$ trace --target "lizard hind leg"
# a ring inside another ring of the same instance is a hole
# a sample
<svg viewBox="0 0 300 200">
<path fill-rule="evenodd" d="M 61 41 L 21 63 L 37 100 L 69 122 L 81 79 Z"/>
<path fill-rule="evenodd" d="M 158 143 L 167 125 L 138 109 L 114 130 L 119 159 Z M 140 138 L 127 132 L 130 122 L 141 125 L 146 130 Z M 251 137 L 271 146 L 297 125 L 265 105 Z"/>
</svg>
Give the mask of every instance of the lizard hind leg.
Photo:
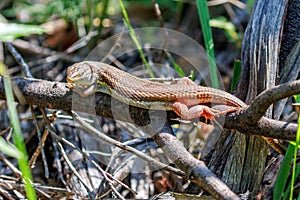
<svg viewBox="0 0 300 200">
<path fill-rule="evenodd" d="M 174 104 L 173 102 L 173 110 L 177 115 L 186 120 L 194 119 L 196 118 L 203 117 L 206 119 L 213 120 L 216 115 L 217 115 L 219 111 L 213 109 L 203 105 L 196 105 L 189 108 L 184 104 L 179 102 L 175 102 Z"/>
</svg>

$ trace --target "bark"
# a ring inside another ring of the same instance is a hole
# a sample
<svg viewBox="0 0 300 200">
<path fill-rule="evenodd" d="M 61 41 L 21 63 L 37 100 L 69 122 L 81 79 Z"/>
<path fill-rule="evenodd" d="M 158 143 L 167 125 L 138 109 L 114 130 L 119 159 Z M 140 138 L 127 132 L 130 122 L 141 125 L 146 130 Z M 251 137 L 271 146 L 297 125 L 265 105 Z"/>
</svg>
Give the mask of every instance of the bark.
<svg viewBox="0 0 300 200">
<path fill-rule="evenodd" d="M 256 1 L 251 19 L 248 24 L 243 42 L 242 57 L 243 68 L 241 78 L 237 90 L 237 96 L 249 104 L 257 95 L 266 89 L 274 86 L 277 82 L 277 78 L 279 74 L 279 55 L 283 28 L 287 7 L 288 0 L 276 0 L 272 1 L 264 0 Z M 228 131 L 223 133 L 221 138 L 217 141 L 215 150 L 211 152 L 212 156 L 208 165 L 231 187 L 234 192 L 244 193 L 250 190 L 250 198 L 253 198 L 258 192 L 267 161 L 267 144 L 259 137 L 251 135 L 242 135 L 237 131 Z M 272 117 L 272 109 L 269 109 L 266 116 Z M 246 126 L 244 131 L 247 131 Z"/>
</svg>

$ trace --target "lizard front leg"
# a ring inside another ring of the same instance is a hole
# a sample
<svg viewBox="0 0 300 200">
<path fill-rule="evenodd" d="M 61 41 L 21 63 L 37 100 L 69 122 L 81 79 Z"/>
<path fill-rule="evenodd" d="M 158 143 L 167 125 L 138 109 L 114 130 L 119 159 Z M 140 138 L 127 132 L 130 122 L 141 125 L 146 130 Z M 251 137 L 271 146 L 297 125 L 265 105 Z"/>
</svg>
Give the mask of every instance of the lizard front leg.
<svg viewBox="0 0 300 200">
<path fill-rule="evenodd" d="M 86 85 L 82 85 L 75 83 L 67 83 L 67 87 L 72 90 L 79 94 L 82 97 L 86 97 L 93 94 L 98 91 L 97 85 L 96 84 Z"/>
</svg>

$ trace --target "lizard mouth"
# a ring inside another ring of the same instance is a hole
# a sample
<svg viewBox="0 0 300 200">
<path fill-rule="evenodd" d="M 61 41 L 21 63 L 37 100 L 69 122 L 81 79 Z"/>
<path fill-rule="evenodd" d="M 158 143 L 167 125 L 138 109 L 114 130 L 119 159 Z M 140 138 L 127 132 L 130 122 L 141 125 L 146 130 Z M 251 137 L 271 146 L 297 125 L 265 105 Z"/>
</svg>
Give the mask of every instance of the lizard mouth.
<svg viewBox="0 0 300 200">
<path fill-rule="evenodd" d="M 75 81 L 76 80 L 67 76 L 66 79 L 67 82 L 70 83 L 74 83 Z"/>
<path fill-rule="evenodd" d="M 70 83 L 81 82 L 79 81 L 83 79 L 79 77 L 81 76 L 67 76 L 66 79 L 67 82 Z"/>
</svg>

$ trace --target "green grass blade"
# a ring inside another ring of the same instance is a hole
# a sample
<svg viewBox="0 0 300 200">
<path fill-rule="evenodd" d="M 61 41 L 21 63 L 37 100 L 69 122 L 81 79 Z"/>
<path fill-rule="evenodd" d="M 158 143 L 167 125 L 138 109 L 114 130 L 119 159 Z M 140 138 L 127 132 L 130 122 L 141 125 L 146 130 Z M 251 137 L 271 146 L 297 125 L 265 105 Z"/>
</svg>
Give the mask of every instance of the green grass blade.
<svg viewBox="0 0 300 200">
<path fill-rule="evenodd" d="M 214 46 L 211 29 L 209 25 L 209 18 L 210 20 L 208 9 L 206 0 L 196 0 L 196 3 L 202 29 L 205 45 L 206 50 L 208 58 L 208 61 L 210 69 L 210 74 L 212 83 L 212 87 L 216 88 L 220 87 L 219 86 L 217 75 L 217 69 L 215 59 L 214 50 Z"/>
<path fill-rule="evenodd" d="M 273 199 L 275 200 L 279 200 L 283 197 L 284 193 L 284 191 L 289 174 L 290 168 L 290 164 L 293 157 L 294 149 L 295 149 L 294 145 L 290 144 L 289 143 L 286 154 L 283 160 L 278 173 L 274 187 L 273 194 Z"/>
<path fill-rule="evenodd" d="M 180 77 L 186 77 L 186 76 L 183 70 L 175 61 L 171 54 L 167 51 L 165 51 L 166 54 L 168 58 L 171 62 L 174 67 L 174 68 Z"/>
<path fill-rule="evenodd" d="M 220 17 L 212 19 L 209 22 L 210 26 L 213 27 L 217 28 L 222 29 L 224 30 L 227 37 L 228 37 L 229 41 L 237 43 L 238 42 L 240 38 L 236 30 L 235 26 L 232 22 L 226 21 L 228 20 L 224 17 Z"/>
<path fill-rule="evenodd" d="M 0 138 L 0 152 L 1 152 L 9 156 L 19 159 L 23 157 L 22 151 L 21 153 L 16 147 L 11 144 L 7 142 L 6 141 L 6 140 L 1 137 Z"/>
<path fill-rule="evenodd" d="M 297 167 L 297 154 L 300 142 L 300 114 L 298 117 L 298 127 L 296 135 L 296 139 L 294 143 L 292 140 L 289 145 L 286 154 L 280 167 L 280 168 L 276 181 L 274 188 L 273 195 L 274 200 L 281 199 L 287 199 L 288 195 L 290 200 L 294 199 L 293 198 L 294 188 L 295 178 L 299 176 L 299 170 L 300 166 Z M 286 191 L 284 191 L 289 174 L 290 169 L 290 165 L 293 158 L 292 178 L 290 182 L 288 184 Z M 298 105 L 300 101 L 300 95 L 295 95 L 294 97 L 296 101 Z"/>
<path fill-rule="evenodd" d="M 18 149 L 22 154 L 22 156 L 18 159 L 18 163 L 20 170 L 22 173 L 22 177 L 24 181 L 26 194 L 27 194 L 27 198 L 31 200 L 36 199 L 36 194 L 32 184 L 32 177 L 29 165 L 28 164 L 28 158 L 26 149 L 21 129 L 17 112 L 14 99 L 11 82 L 7 68 L 1 61 L 0 63 L 0 74 L 3 76 L 6 100 L 7 105 L 10 119 L 13 130 L 13 139 L 14 143 Z"/>
<path fill-rule="evenodd" d="M 300 173 L 300 165 L 298 165 L 295 172 L 295 177 L 299 177 Z M 282 199 L 288 199 L 289 197 L 289 192 L 285 192 L 287 193 L 284 193 L 284 195 Z M 292 182 L 289 182 L 287 189 L 287 191 L 291 191 Z M 298 199 L 300 196 L 300 194 L 299 196 Z"/>
<path fill-rule="evenodd" d="M 290 192 L 290 200 L 294 199 L 293 198 L 294 187 L 296 175 L 297 158 L 297 155 L 298 149 L 300 142 L 300 115 L 298 115 L 298 127 L 296 137 L 295 144 L 294 155 L 294 159 L 292 172 L 292 176 Z M 300 95 L 295 95 L 294 97 L 296 101 L 296 103 L 300 103 Z"/>
<path fill-rule="evenodd" d="M 236 60 L 235 59 L 234 64 L 233 76 L 230 89 L 231 92 L 234 91 L 235 88 L 238 82 L 238 81 L 240 78 L 242 67 L 241 61 L 240 60 Z"/>
<path fill-rule="evenodd" d="M 147 61 L 145 56 L 142 50 L 140 43 L 139 43 L 136 35 L 130 22 L 127 12 L 125 8 L 122 0 L 119 0 L 121 8 L 124 18 L 124 22 L 129 31 L 129 33 L 133 41 L 136 46 L 141 57 L 143 62 L 145 65 L 148 71 L 151 78 L 155 78 L 154 73 L 153 73 L 151 68 L 148 62 Z"/>
<path fill-rule="evenodd" d="M 43 27 L 35 25 L 26 25 L 20 24 L 6 23 L 0 22 L 0 41 L 8 42 L 20 37 L 25 36 L 27 36 L 31 34 L 41 34 L 45 32 L 45 30 Z"/>
<path fill-rule="evenodd" d="M 251 12 L 253 8 L 255 1 L 256 0 L 248 0 L 247 3 L 247 7 L 246 5 L 247 9 L 247 13 L 251 14 Z"/>
</svg>

